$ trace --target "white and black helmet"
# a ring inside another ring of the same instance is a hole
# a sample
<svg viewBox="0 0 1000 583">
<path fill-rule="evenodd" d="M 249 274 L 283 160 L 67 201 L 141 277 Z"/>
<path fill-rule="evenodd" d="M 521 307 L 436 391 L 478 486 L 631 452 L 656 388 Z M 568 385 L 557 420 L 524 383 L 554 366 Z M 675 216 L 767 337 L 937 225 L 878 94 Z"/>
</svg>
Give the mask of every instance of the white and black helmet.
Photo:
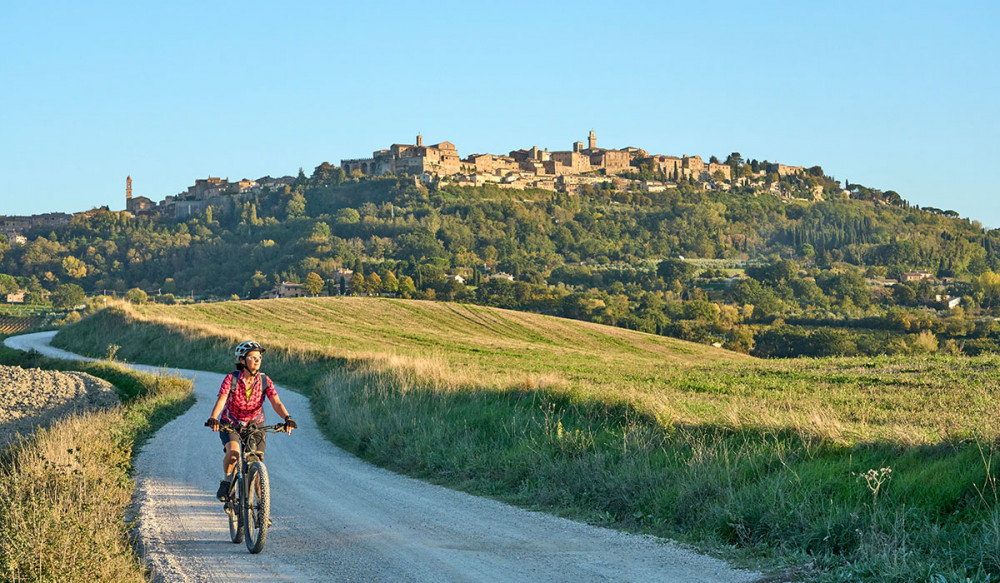
<svg viewBox="0 0 1000 583">
<path fill-rule="evenodd" d="M 235 349 L 234 353 L 237 358 L 242 358 L 252 351 L 258 351 L 262 354 L 266 351 L 260 344 L 252 340 L 248 340 L 240 343 Z"/>
</svg>

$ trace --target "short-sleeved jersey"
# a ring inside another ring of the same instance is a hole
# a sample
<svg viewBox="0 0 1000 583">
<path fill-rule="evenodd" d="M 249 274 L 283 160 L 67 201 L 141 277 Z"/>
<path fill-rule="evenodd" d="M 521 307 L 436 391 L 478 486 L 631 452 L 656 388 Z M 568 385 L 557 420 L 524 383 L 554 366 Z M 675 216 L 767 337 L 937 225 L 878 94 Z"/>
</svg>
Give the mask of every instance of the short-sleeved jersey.
<svg viewBox="0 0 1000 583">
<path fill-rule="evenodd" d="M 230 423 L 243 424 L 251 422 L 262 423 L 264 419 L 263 405 L 265 396 L 273 398 L 277 394 L 273 383 L 269 377 L 262 373 L 258 373 L 248 386 L 244 381 L 239 370 L 225 376 L 220 389 L 218 396 L 228 396 L 225 407 L 220 418 Z"/>
</svg>

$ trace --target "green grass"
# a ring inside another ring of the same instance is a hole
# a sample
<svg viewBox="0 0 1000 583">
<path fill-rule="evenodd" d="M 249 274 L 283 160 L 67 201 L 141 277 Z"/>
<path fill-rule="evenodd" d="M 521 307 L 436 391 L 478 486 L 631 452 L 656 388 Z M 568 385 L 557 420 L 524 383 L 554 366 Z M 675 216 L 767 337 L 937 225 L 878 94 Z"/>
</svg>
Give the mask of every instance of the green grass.
<svg viewBox="0 0 1000 583">
<path fill-rule="evenodd" d="M 114 383 L 124 405 L 108 410 L 67 417 L 4 450 L 0 467 L 0 581 L 147 581 L 149 576 L 131 545 L 124 513 L 134 491 L 130 475 L 132 455 L 136 447 L 160 427 L 192 405 L 191 382 L 177 378 L 137 373 L 110 363 L 87 363 L 62 361 L 0 347 L 0 364 L 62 370 L 79 370 Z"/>
<path fill-rule="evenodd" d="M 277 380 L 311 395 L 314 412 L 331 440 L 376 463 L 446 485 L 601 524 L 680 539 L 746 564 L 814 566 L 806 576 L 820 580 L 912 581 L 932 578 L 1000 580 L 1000 509 L 996 487 L 997 357 L 929 357 L 764 361 L 671 339 L 573 321 L 475 306 L 381 299 L 323 298 L 108 310 L 59 333 L 60 345 L 103 355 L 109 343 L 120 345 L 118 356 L 150 363 L 229 371 L 231 345 L 251 337 L 269 346 L 264 369 Z M 891 477 L 874 494 L 863 474 L 891 467 Z"/>
<path fill-rule="evenodd" d="M 0 315 L 17 316 L 22 316 L 43 315 L 53 310 L 50 304 L 43 305 L 21 304 L 16 304 L 0 303 Z"/>
</svg>

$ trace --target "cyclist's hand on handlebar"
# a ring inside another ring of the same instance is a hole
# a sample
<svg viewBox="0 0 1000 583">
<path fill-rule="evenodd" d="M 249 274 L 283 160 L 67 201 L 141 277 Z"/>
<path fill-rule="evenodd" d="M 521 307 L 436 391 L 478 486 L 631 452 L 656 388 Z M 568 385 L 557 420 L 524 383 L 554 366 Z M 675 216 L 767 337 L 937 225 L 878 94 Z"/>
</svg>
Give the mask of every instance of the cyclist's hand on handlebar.
<svg viewBox="0 0 1000 583">
<path fill-rule="evenodd" d="M 211 417 L 205 422 L 205 426 L 210 428 L 214 431 L 218 431 L 220 423 L 218 419 L 212 418 Z"/>
<path fill-rule="evenodd" d="M 285 418 L 285 430 L 286 434 L 290 434 L 292 429 L 296 429 L 297 425 L 290 415 Z"/>
</svg>

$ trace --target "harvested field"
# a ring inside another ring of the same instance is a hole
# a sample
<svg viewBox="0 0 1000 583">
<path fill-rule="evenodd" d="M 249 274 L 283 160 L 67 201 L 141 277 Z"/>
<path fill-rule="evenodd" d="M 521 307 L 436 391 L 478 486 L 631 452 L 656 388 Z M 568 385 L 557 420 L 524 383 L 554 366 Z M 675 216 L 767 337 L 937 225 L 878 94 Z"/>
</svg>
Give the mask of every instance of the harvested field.
<svg viewBox="0 0 1000 583">
<path fill-rule="evenodd" d="M 62 372 L 0 365 L 0 445 L 6 444 L 18 434 L 25 435 L 33 433 L 40 426 L 44 427 L 67 414 L 111 407 L 119 403 L 115 387 L 106 381 L 80 372 Z"/>
</svg>

